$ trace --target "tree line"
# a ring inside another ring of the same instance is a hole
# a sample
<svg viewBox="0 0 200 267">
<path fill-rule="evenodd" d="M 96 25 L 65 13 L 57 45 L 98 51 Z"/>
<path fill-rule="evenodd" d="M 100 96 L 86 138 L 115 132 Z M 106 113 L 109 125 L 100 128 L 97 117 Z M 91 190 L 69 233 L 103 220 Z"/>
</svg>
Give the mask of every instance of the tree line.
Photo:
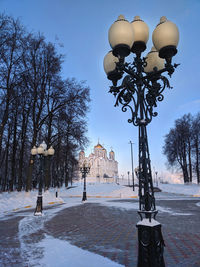
<svg viewBox="0 0 200 267">
<path fill-rule="evenodd" d="M 32 157 L 30 152 L 32 147 L 39 144 L 44 140 L 48 147 L 53 146 L 55 150 L 55 155 L 51 158 L 46 156 L 43 168 L 44 180 L 45 188 L 64 184 L 67 186 L 73 175 L 76 159 L 77 151 L 84 148 L 88 144 L 87 131 L 87 124 L 86 115 L 89 110 L 90 94 L 90 89 L 83 81 L 79 82 L 74 78 L 70 78 L 63 79 L 62 72 L 63 55 L 58 53 L 54 44 L 46 41 L 43 35 L 30 33 L 23 26 L 19 20 L 4 14 L 0 14 L 0 191 L 27 190 L 37 187 L 40 168 L 36 157 Z"/>
<path fill-rule="evenodd" d="M 174 127 L 170 129 L 169 133 L 165 136 L 163 150 L 164 155 L 166 155 L 169 166 L 173 167 L 178 167 L 182 171 L 184 183 L 190 183 L 194 181 L 194 177 L 198 184 L 200 183 L 200 112 L 193 116 L 189 113 L 176 120 Z"/>
</svg>

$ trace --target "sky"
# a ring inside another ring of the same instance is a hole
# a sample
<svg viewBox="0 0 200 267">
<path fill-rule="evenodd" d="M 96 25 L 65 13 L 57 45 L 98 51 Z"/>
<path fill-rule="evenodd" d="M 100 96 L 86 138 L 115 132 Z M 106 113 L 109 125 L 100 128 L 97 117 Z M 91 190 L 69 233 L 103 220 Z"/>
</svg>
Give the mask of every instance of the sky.
<svg viewBox="0 0 200 267">
<path fill-rule="evenodd" d="M 182 64 L 177 69 L 170 80 L 170 84 L 174 89 L 166 89 L 164 93 L 164 100 L 157 105 L 158 116 L 154 118 L 147 128 L 152 169 L 158 171 L 158 176 L 168 175 L 172 171 L 166 165 L 166 159 L 162 152 L 162 148 L 164 144 L 164 137 L 174 125 L 174 121 L 189 112 L 194 115 L 200 110 L 199 71 L 199 55 L 198 51 L 200 38 L 199 22 L 200 0 L 171 0 L 165 1 L 151 0 L 120 0 L 56 0 L 0 0 L 0 11 L 19 19 L 29 32 L 42 32 L 47 40 L 55 44 L 59 52 L 65 56 L 62 74 L 64 78 L 74 77 L 79 81 L 85 80 L 87 85 L 91 88 L 91 98 L 90 111 L 88 115 L 88 135 L 90 142 L 86 155 L 90 153 L 98 141 L 110 152 L 111 146 L 115 153 L 116 159 L 119 163 L 119 174 L 127 176 L 127 172 L 131 170 L 131 151 L 129 141 L 134 142 L 133 149 L 134 167 L 138 166 L 138 128 L 127 122 L 130 112 L 123 113 L 120 107 L 114 107 L 115 101 L 114 96 L 108 93 L 111 83 L 106 77 L 103 67 L 103 58 L 110 49 L 108 38 L 108 29 L 121 13 L 131 22 L 137 14 L 149 25 L 149 39 L 144 56 L 148 53 L 152 46 L 152 33 L 159 21 L 161 16 L 165 16 L 179 27 L 180 38 L 177 55 L 173 58 L 173 62 Z"/>
</svg>

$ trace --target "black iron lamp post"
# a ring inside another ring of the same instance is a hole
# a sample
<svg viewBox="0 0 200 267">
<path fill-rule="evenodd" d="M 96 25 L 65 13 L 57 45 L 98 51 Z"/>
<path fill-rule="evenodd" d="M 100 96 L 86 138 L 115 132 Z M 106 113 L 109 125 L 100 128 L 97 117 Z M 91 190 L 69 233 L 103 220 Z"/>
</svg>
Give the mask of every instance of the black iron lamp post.
<svg viewBox="0 0 200 267">
<path fill-rule="evenodd" d="M 158 188 L 158 180 L 157 176 L 158 172 L 157 171 L 155 172 L 156 178 L 156 185 Z"/>
<path fill-rule="evenodd" d="M 84 180 L 83 194 L 82 201 L 86 201 L 87 200 L 86 187 L 86 177 L 87 175 L 90 171 L 90 164 L 88 164 L 85 160 L 82 165 L 80 167 L 80 172 L 82 173 L 82 177 Z"/>
<path fill-rule="evenodd" d="M 127 172 L 128 176 L 128 186 L 130 186 L 130 182 L 129 177 L 130 172 L 129 171 Z"/>
<path fill-rule="evenodd" d="M 137 178 L 138 178 L 139 168 L 140 167 L 138 167 L 134 169 L 136 177 Z"/>
<path fill-rule="evenodd" d="M 139 185 L 139 213 L 141 220 L 137 223 L 138 233 L 138 267 L 165 267 L 163 254 L 164 248 L 164 243 L 161 230 L 161 224 L 155 219 L 157 212 L 155 202 L 153 187 L 151 167 L 146 127 L 157 114 L 154 110 L 157 106 L 158 101 L 162 101 L 164 97 L 163 92 L 166 87 L 171 88 L 165 73 L 171 76 L 178 64 L 172 64 L 172 58 L 177 52 L 177 47 L 179 39 L 179 33 L 175 24 L 165 18 L 167 17 L 161 17 L 160 22 L 155 29 L 152 37 L 154 46 L 145 58 L 141 56 L 142 52 L 146 49 L 146 45 L 149 36 L 148 25 L 137 15 L 131 23 L 125 20 L 124 16 L 120 15 L 115 23 L 113 23 L 109 30 L 109 40 L 112 50 L 104 57 L 104 69 L 108 78 L 114 85 L 110 87 L 110 91 L 116 98 L 115 106 L 122 105 L 122 111 L 125 112 L 129 109 L 132 115 L 128 122 L 139 127 L 139 167 L 138 171 Z M 124 58 L 132 52 L 135 56 L 132 63 L 126 63 Z M 119 85 L 116 83 L 123 78 Z"/>
<path fill-rule="evenodd" d="M 40 161 L 40 176 L 39 180 L 38 195 L 36 204 L 36 208 L 34 214 L 36 216 L 42 215 L 43 205 L 43 200 L 42 202 L 43 195 L 42 197 L 43 179 L 44 159 L 44 157 L 49 156 L 53 156 L 55 152 L 55 151 L 52 146 L 47 150 L 47 146 L 45 142 L 43 140 L 43 142 L 37 149 L 35 145 L 31 150 L 32 157 L 33 156 L 39 155 Z"/>
</svg>

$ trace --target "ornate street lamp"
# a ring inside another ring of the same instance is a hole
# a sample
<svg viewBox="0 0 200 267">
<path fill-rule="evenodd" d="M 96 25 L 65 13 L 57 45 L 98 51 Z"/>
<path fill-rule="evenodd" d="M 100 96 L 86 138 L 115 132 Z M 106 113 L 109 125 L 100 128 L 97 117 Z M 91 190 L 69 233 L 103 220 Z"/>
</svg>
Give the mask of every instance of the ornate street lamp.
<svg viewBox="0 0 200 267">
<path fill-rule="evenodd" d="M 86 189 L 86 177 L 87 175 L 90 171 L 90 164 L 88 164 L 85 160 L 82 165 L 80 167 L 80 169 L 79 167 L 81 174 L 82 172 L 82 177 L 84 180 L 83 194 L 82 201 L 86 201 L 87 200 Z"/>
<path fill-rule="evenodd" d="M 35 216 L 42 215 L 43 206 L 42 201 L 43 196 L 42 196 L 43 178 L 44 159 L 44 157 L 49 156 L 53 156 L 55 152 L 55 151 L 52 146 L 47 150 L 47 146 L 45 142 L 43 140 L 43 142 L 37 149 L 35 145 L 31 150 L 31 155 L 35 157 L 37 155 L 39 155 L 40 161 L 40 175 L 41 173 L 39 180 L 38 197 L 37 196 L 36 208 L 34 214 Z"/>
<path fill-rule="evenodd" d="M 166 87 L 171 88 L 168 80 L 164 73 L 168 74 L 170 78 L 178 64 L 172 64 L 172 58 L 177 52 L 177 47 L 179 39 L 179 33 L 175 24 L 165 18 L 167 17 L 161 17 L 160 22 L 155 29 L 152 37 L 154 46 L 146 57 L 141 57 L 141 53 L 145 50 L 149 35 L 148 27 L 146 23 L 137 15 L 130 24 L 121 14 L 115 23 L 113 23 L 109 30 L 109 40 L 112 50 L 104 57 L 104 69 L 108 78 L 114 85 L 110 87 L 110 91 L 116 98 L 115 106 L 122 105 L 122 111 L 125 112 L 129 109 L 131 112 L 131 118 L 127 121 L 139 127 L 139 168 L 138 172 L 139 184 L 139 213 L 141 220 L 137 223 L 138 233 L 138 267 L 165 267 L 163 255 L 164 245 L 161 229 L 161 225 L 155 218 L 158 212 L 156 208 L 153 188 L 151 166 L 146 127 L 157 114 L 154 110 L 158 101 L 162 101 L 164 97 L 163 92 Z M 135 56 L 132 63 L 126 63 L 124 58 L 132 52 Z M 117 81 L 123 79 L 117 87 Z"/>
</svg>

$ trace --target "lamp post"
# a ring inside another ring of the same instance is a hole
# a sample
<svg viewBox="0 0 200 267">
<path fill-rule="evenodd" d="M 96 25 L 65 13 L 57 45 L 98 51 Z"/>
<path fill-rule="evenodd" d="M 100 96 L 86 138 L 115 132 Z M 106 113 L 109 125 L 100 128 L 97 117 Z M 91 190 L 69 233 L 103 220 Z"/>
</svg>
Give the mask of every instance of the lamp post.
<svg viewBox="0 0 200 267">
<path fill-rule="evenodd" d="M 80 165 L 80 172 L 82 173 L 82 177 L 84 180 L 83 194 L 82 201 L 86 201 L 87 200 L 86 189 L 86 177 L 90 170 L 90 164 L 87 164 L 87 163 L 85 160 L 82 165 L 81 167 Z"/>
<path fill-rule="evenodd" d="M 35 157 L 37 155 L 39 155 L 40 161 L 40 176 L 39 180 L 38 195 L 36 204 L 36 208 L 34 214 L 35 216 L 42 215 L 43 205 L 42 200 L 43 196 L 42 195 L 43 179 L 43 175 L 44 161 L 44 157 L 47 156 L 53 156 L 55 151 L 52 146 L 47 150 L 47 146 L 45 142 L 43 140 L 43 142 L 37 149 L 35 145 L 31 150 L 31 155 Z"/>
<path fill-rule="evenodd" d="M 156 185 L 155 178 L 155 167 L 153 165 L 153 185 L 155 186 Z"/>
<path fill-rule="evenodd" d="M 104 69 L 108 78 L 114 84 L 110 88 L 109 92 L 113 94 L 116 99 L 115 106 L 122 105 L 122 111 L 125 112 L 129 109 L 131 112 L 131 117 L 128 121 L 139 128 L 139 168 L 138 172 L 139 184 L 139 214 L 141 220 L 137 223 L 138 235 L 138 267 L 165 267 L 163 254 L 164 248 L 164 243 L 161 230 L 161 224 L 155 218 L 158 212 L 156 208 L 153 187 L 149 149 L 147 135 L 147 126 L 157 114 L 154 110 L 157 106 L 157 102 L 164 100 L 163 92 L 166 87 L 171 88 L 165 73 L 171 76 L 178 64 L 172 64 L 172 58 L 177 52 L 177 47 L 179 39 L 179 33 L 175 24 L 165 18 L 167 17 L 161 17 L 160 22 L 155 29 L 152 37 L 154 46 L 145 58 L 140 55 L 145 51 L 149 35 L 148 25 L 137 16 L 130 24 L 121 14 L 115 23 L 113 23 L 109 30 L 109 40 L 112 50 L 104 57 Z M 126 63 L 125 59 L 131 52 L 135 54 L 132 63 Z M 123 78 L 121 83 L 117 86 L 117 81 Z"/>
<path fill-rule="evenodd" d="M 132 146 L 134 143 L 130 141 L 129 144 L 130 142 L 131 148 L 131 156 L 132 170 L 132 176 L 133 188 L 133 192 L 135 190 L 134 179 L 134 173 L 133 168 L 134 170 L 133 165 L 133 150 Z"/>
<path fill-rule="evenodd" d="M 130 172 L 129 171 L 127 172 L 128 176 L 128 186 L 130 186 L 130 182 L 129 177 Z"/>
<path fill-rule="evenodd" d="M 136 178 L 138 178 L 139 167 L 138 167 L 134 169 L 135 171 Z"/>
<path fill-rule="evenodd" d="M 158 188 L 158 180 L 157 176 L 158 172 L 157 171 L 155 172 L 156 178 L 156 185 Z"/>
</svg>

